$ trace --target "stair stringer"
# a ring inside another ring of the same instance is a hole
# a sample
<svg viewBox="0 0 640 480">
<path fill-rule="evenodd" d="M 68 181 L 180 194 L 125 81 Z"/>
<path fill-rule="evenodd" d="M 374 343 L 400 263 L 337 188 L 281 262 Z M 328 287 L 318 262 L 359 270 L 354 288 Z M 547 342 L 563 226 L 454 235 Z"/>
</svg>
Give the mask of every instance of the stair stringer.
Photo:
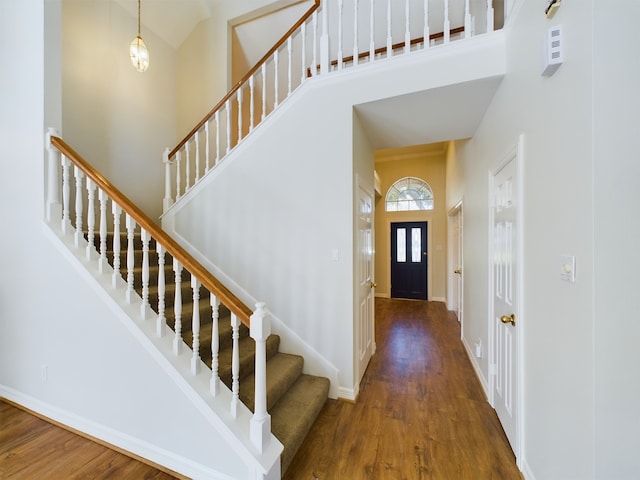
<svg viewBox="0 0 640 480">
<path fill-rule="evenodd" d="M 218 433 L 226 444 L 243 460 L 247 468 L 247 480 L 275 480 L 280 478 L 280 457 L 284 447 L 273 434 L 264 452 L 260 453 L 253 447 L 250 437 L 250 420 L 254 414 L 240 401 L 235 419 L 229 411 L 233 393 L 220 381 L 218 396 L 213 397 L 210 392 L 211 371 L 201 360 L 199 371 L 196 375 L 191 373 L 191 348 L 183 342 L 181 355 L 174 355 L 171 332 L 168 328 L 162 337 L 158 337 L 155 329 L 157 314 L 152 311 L 149 318 L 143 321 L 139 319 L 142 300 L 136 293 L 133 302 L 129 304 L 125 301 L 126 283 L 121 277 L 115 289 L 111 283 L 112 266 L 107 265 L 103 273 L 99 273 L 95 263 L 86 259 L 85 252 L 86 242 L 79 248 L 75 248 L 73 234 L 64 235 L 58 232 L 55 226 L 44 222 L 42 230 L 64 257 L 101 298 L 104 303 L 146 351 Z M 149 453 L 153 454 L 154 450 L 137 451 L 135 444 L 127 441 L 125 436 L 111 435 L 107 431 L 98 429 L 87 433 L 140 456 L 195 478 L 231 480 L 229 476 L 205 466 L 197 465 L 187 459 L 180 459 L 169 465 L 162 461 L 167 458 L 150 458 Z M 74 427 L 83 432 L 82 424 Z"/>
<path fill-rule="evenodd" d="M 427 92 L 433 99 L 443 92 L 468 90 L 469 85 L 482 85 L 487 103 L 506 72 L 504 35 L 500 31 L 485 35 L 312 78 L 306 81 L 189 191 L 166 211 L 162 219 L 163 228 L 177 238 L 197 258 L 226 280 L 233 278 L 237 291 L 248 291 L 266 303 L 275 317 L 301 340 L 301 345 L 318 354 L 338 371 L 338 386 L 332 385 L 332 393 L 339 392 L 339 396 L 354 399 L 358 389 L 355 371 L 355 331 L 356 306 L 355 269 L 355 195 L 357 168 L 354 163 L 353 123 L 360 121 L 355 111 L 358 106 L 386 99 Z M 370 175 L 373 191 L 373 161 L 371 157 Z M 465 104 L 460 104 L 455 107 L 463 115 Z M 450 138 L 432 138 L 432 142 L 450 140 Z M 285 331 L 282 337 L 286 344 L 288 339 Z M 331 371 L 322 374 L 332 379 Z"/>
</svg>

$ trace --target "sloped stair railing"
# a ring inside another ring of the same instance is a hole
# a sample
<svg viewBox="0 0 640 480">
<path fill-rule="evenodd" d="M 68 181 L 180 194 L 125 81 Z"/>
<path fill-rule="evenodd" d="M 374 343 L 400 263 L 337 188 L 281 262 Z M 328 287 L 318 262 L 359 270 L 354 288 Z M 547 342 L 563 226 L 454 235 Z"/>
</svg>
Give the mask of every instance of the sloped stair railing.
<svg viewBox="0 0 640 480">
<path fill-rule="evenodd" d="M 272 440 L 270 415 L 267 411 L 266 368 L 266 340 L 270 333 L 270 325 L 264 303 L 257 303 L 255 312 L 244 304 L 174 240 L 148 218 L 144 213 L 51 129 L 47 135 L 48 153 L 46 215 L 49 225 L 63 237 L 103 275 L 110 275 L 112 288 L 124 287 L 126 303 L 131 304 L 139 303 L 139 321 L 152 321 L 153 316 L 149 298 L 150 242 L 155 243 L 158 262 L 158 298 L 155 334 L 159 337 L 173 334 L 173 356 L 181 355 L 190 348 L 181 337 L 182 323 L 181 279 L 184 271 L 189 273 L 193 293 L 191 373 L 195 376 L 206 366 L 200 359 L 199 339 L 200 325 L 199 292 L 202 285 L 210 292 L 213 328 L 216 329 L 220 305 L 224 305 L 230 311 L 233 342 L 231 399 L 228 408 L 233 419 L 239 420 L 240 397 L 238 332 L 241 322 L 250 327 L 250 334 L 256 344 L 255 367 L 255 394 L 254 413 L 249 422 L 249 437 L 256 451 L 263 454 Z M 210 395 L 217 396 L 227 387 L 218 376 L 218 336 L 214 329 L 211 344 L 213 354 L 210 384 Z M 172 332 L 166 325 L 165 292 L 175 290 L 174 313 L 175 322 Z M 175 275 L 175 288 L 168 288 L 172 280 L 165 278 L 165 255 L 172 256 Z M 142 269 L 142 292 L 141 297 L 134 289 L 133 269 Z M 134 237 L 137 233 L 144 247 L 141 262 L 134 255 Z M 120 255 L 127 255 L 121 272 Z M 126 234 L 126 244 L 122 249 L 120 243 Z M 108 264 L 107 251 L 112 260 L 113 265 Z M 113 232 L 106 231 L 108 223 Z M 121 231 L 123 220 L 125 229 Z"/>
<path fill-rule="evenodd" d="M 470 0 L 423 0 L 421 8 L 415 9 L 416 0 L 325 0 L 321 5 L 320 0 L 316 1 L 302 17 L 187 135 L 177 146 L 164 152 L 165 176 L 163 207 L 164 212 L 199 182 L 201 178 L 222 161 L 240 142 L 310 78 L 364 65 L 440 45 L 475 35 L 475 20 L 470 11 Z M 490 33 L 494 28 L 493 0 L 486 0 L 485 16 L 486 22 L 482 29 Z M 458 5 L 463 11 L 450 11 L 450 3 Z M 451 17 L 459 23 L 452 28 Z M 394 22 L 397 17 L 404 22 Z"/>
</svg>

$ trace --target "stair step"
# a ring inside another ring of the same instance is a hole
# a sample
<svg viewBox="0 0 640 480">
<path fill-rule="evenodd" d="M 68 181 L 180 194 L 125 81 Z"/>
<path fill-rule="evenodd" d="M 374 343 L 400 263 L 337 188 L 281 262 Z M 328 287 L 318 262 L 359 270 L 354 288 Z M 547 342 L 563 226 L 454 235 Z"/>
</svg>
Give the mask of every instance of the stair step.
<svg viewBox="0 0 640 480">
<path fill-rule="evenodd" d="M 327 400 L 329 392 L 330 383 L 327 378 L 302 374 L 294 384 L 270 411 L 272 432 L 285 447 L 281 457 L 281 468 L 282 474 L 286 471 Z"/>
<path fill-rule="evenodd" d="M 255 342 L 251 337 L 239 338 L 239 376 L 241 385 L 243 384 L 247 375 L 253 374 L 255 363 Z M 219 351 L 219 366 L 218 373 L 221 380 L 227 387 L 231 388 L 232 382 L 232 348 L 227 348 Z M 278 352 L 280 341 L 279 335 L 270 335 L 266 340 L 267 362 Z M 210 358 L 204 361 L 210 366 Z"/>
<path fill-rule="evenodd" d="M 296 381 L 302 373 L 304 360 L 301 356 L 281 353 L 277 353 L 267 361 L 266 367 L 267 385 L 267 410 L 270 410 L 280 399 L 284 394 Z M 253 373 L 243 378 L 240 387 L 240 398 L 253 412 L 255 397 L 255 377 Z"/>
</svg>

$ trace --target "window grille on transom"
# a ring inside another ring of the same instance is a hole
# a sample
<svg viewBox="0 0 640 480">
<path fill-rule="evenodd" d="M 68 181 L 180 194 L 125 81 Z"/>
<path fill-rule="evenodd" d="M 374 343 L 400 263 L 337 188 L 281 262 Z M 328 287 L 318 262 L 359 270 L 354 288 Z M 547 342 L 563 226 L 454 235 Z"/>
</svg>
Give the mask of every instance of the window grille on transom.
<svg viewBox="0 0 640 480">
<path fill-rule="evenodd" d="M 386 196 L 386 211 L 409 211 L 432 210 L 434 207 L 433 193 L 431 187 L 421 179 L 413 177 L 405 177 L 395 182 L 389 189 Z"/>
</svg>

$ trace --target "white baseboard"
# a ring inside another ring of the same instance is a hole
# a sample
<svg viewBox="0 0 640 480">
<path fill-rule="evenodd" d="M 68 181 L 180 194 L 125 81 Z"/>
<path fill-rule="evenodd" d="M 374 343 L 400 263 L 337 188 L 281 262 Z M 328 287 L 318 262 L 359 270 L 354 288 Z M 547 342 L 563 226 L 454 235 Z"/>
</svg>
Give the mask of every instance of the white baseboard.
<svg viewBox="0 0 640 480">
<path fill-rule="evenodd" d="M 477 359 L 473 353 L 473 350 L 470 346 L 465 338 L 463 338 L 462 342 L 464 346 L 471 363 L 484 391 L 486 398 L 489 398 L 488 382 L 483 373 L 477 361 Z"/>
<path fill-rule="evenodd" d="M 355 389 L 351 389 L 344 387 L 339 387 L 338 390 L 338 398 L 341 399 L 355 402 L 357 398 L 359 391 L 359 387 L 358 385 Z"/>
<path fill-rule="evenodd" d="M 234 480 L 231 477 L 151 444 L 70 412 L 51 405 L 38 399 L 1 384 L 0 385 L 0 397 L 10 401 L 57 423 L 95 439 L 112 446 L 121 451 L 128 452 L 135 457 L 144 458 L 157 465 L 161 465 L 173 471 L 194 479 Z"/>
<path fill-rule="evenodd" d="M 522 464 L 521 472 L 522 472 L 525 479 L 526 480 L 536 480 L 534 475 L 531 469 L 526 460 L 527 459 L 523 459 Z"/>
</svg>

